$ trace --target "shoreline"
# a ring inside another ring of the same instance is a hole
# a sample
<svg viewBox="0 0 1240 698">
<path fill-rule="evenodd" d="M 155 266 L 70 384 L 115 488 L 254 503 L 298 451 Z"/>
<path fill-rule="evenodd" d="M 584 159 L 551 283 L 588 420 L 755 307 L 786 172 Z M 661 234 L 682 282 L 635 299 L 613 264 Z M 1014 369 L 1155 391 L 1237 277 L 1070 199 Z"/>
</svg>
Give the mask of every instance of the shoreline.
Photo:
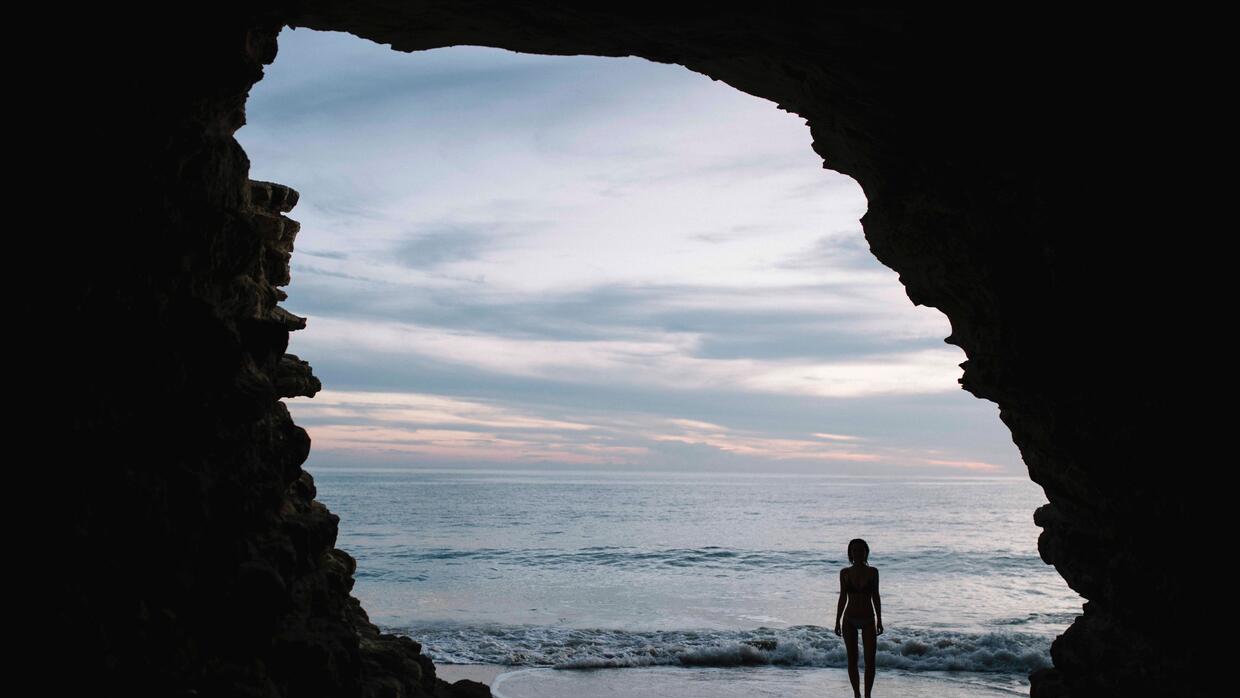
<svg viewBox="0 0 1240 698">
<path fill-rule="evenodd" d="M 443 664 L 435 662 L 436 677 L 452 683 L 465 678 L 492 686 L 500 674 L 522 668 L 495 664 Z"/>
</svg>

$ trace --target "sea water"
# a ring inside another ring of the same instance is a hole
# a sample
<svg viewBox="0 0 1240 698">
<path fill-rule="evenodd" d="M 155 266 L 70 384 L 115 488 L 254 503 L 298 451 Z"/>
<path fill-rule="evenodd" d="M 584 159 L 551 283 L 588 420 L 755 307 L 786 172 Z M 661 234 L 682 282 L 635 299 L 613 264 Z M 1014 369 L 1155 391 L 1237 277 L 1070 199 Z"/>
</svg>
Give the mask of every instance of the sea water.
<svg viewBox="0 0 1240 698">
<path fill-rule="evenodd" d="M 848 694 L 844 642 L 832 632 L 848 541 L 859 536 L 870 544 L 870 564 L 879 569 L 884 633 L 878 637 L 876 695 L 992 695 L 998 692 L 1027 693 L 1027 673 L 1049 664 L 1049 644 L 1079 613 L 1083 600 L 1038 556 L 1033 510 L 1046 501 L 1040 487 L 1023 478 L 844 477 L 823 475 L 461 470 L 340 469 L 310 467 L 323 502 L 341 518 L 338 546 L 358 559 L 355 594 L 381 629 L 410 636 L 438 663 L 498 663 L 520 670 L 497 681 L 496 692 L 514 698 L 526 695 L 627 695 L 638 682 L 646 694 L 725 695 L 723 687 L 747 686 L 740 695 Z M 900 691 L 880 690 L 899 679 Z M 575 686 L 557 693 L 556 682 Z"/>
</svg>

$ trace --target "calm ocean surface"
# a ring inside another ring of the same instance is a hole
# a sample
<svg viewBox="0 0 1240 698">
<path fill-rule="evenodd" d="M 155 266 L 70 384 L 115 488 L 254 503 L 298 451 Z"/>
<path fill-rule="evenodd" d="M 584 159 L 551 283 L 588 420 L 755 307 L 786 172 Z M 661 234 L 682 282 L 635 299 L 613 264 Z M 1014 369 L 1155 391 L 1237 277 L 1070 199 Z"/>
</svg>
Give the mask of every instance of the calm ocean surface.
<svg viewBox="0 0 1240 698">
<path fill-rule="evenodd" d="M 1078 614 L 1083 600 L 1037 555 L 1032 511 L 1046 500 L 1038 486 L 1023 478 L 876 478 L 799 475 L 530 471 L 330 469 L 310 467 L 323 502 L 342 519 L 338 545 L 358 559 L 355 593 L 380 628 L 414 637 L 437 662 L 568 668 L 616 667 L 595 681 L 612 680 L 629 668 L 658 668 L 645 676 L 657 682 L 672 667 L 693 667 L 704 677 L 758 676 L 763 687 L 804 681 L 798 669 L 846 666 L 844 647 L 832 629 L 847 541 L 858 536 L 870 542 L 871 564 L 879 568 L 885 633 L 878 637 L 879 690 L 888 676 L 956 685 L 961 696 L 976 688 L 1027 693 L 1027 673 L 1049 663 L 1049 644 Z M 769 695 L 796 694 L 776 687 Z"/>
</svg>

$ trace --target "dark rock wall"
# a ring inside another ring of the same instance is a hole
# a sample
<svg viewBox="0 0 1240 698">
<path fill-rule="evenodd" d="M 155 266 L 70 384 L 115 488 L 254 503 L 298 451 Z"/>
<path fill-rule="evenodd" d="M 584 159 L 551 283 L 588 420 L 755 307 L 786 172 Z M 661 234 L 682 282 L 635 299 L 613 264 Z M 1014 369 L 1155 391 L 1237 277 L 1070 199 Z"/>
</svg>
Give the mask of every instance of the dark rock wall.
<svg viewBox="0 0 1240 698">
<path fill-rule="evenodd" d="M 346 31 L 405 51 L 468 43 L 548 54 L 636 55 L 689 67 L 807 118 L 824 165 L 856 177 L 871 203 L 864 227 L 873 253 L 898 272 L 913 302 L 942 309 L 952 321 L 951 342 L 966 350 L 964 389 L 998 404 L 1030 471 L 1051 502 L 1036 512 L 1040 552 L 1088 602 L 1081 617 L 1052 646 L 1055 668 L 1034 675 L 1034 696 L 1195 695 L 1187 644 L 1171 641 L 1158 604 L 1177 597 L 1181 573 L 1162 559 L 1198 524 L 1184 481 L 1160 476 L 1174 451 L 1164 429 L 1169 396 L 1137 378 L 1159 360 L 1170 340 L 1147 336 L 1144 319 L 1163 308 L 1147 296 L 1131 297 L 1160 252 L 1133 241 L 1113 188 L 1125 175 L 1107 158 L 1124 147 L 1110 106 L 1118 83 L 1099 89 L 1097 63 L 1081 49 L 1094 20 L 1022 13 L 776 4 L 731 11 L 706 3 L 588 4 L 500 0 L 308 2 L 214 4 L 199 11 L 103 10 L 64 41 L 81 59 L 68 94 L 47 95 L 66 121 L 53 164 L 92 184 L 58 196 L 68 220 L 84 222 L 63 240 L 47 236 L 34 250 L 57 262 L 58 313 L 45 343 L 55 376 L 18 378 L 32 396 L 72 391 L 56 451 L 58 515 L 50 530 L 64 552 L 47 566 L 56 624 L 78 632 L 77 679 L 94 688 L 124 686 L 130 694 L 285 696 L 423 696 L 478 689 L 440 681 L 414 641 L 379 634 L 350 595 L 355 561 L 334 547 L 338 519 L 314 500 L 314 483 L 302 468 L 310 443 L 279 400 L 319 390 L 308 364 L 286 353 L 288 334 L 305 324 L 279 307 L 298 224 L 287 218 L 297 194 L 281 185 L 248 181 L 248 161 L 232 134 L 244 123 L 245 95 L 274 55 L 281 25 Z"/>
<path fill-rule="evenodd" d="M 285 215 L 297 204 L 297 192 L 282 185 L 248 180 L 249 161 L 232 135 L 243 124 L 246 95 L 276 52 L 277 21 L 224 6 L 194 17 L 111 17 L 77 68 L 90 76 L 65 92 L 97 113 L 59 132 L 99 139 L 73 148 L 58 165 L 93 185 L 59 193 L 60 206 L 47 213 L 65 222 L 80 208 L 93 222 L 62 238 L 47 236 L 41 256 L 22 257 L 23 264 L 57 259 L 58 315 L 48 318 L 69 331 L 44 344 L 64 354 L 31 390 L 67 400 L 49 458 L 62 467 L 42 483 L 57 496 L 46 547 L 53 557 L 45 569 L 52 628 L 71 634 L 74 654 L 56 673 L 38 675 L 68 695 L 407 697 L 489 695 L 484 685 L 436 680 L 434 666 L 412 639 L 379 633 L 351 593 L 356 561 L 335 547 L 339 519 L 316 500 L 313 479 L 301 467 L 311 448 L 307 432 L 293 424 L 281 398 L 314 395 L 321 387 L 307 363 L 286 352 L 290 333 L 306 323 L 280 307 L 299 224 Z M 81 118 L 82 108 L 69 105 L 60 114 Z"/>
</svg>

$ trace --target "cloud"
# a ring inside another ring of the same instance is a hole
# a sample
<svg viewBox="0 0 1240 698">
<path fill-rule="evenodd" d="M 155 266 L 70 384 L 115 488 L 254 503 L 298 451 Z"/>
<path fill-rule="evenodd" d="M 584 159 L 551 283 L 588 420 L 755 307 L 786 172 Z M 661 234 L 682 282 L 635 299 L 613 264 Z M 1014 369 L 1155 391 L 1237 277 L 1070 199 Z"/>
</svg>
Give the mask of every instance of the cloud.
<svg viewBox="0 0 1240 698">
<path fill-rule="evenodd" d="M 853 230 L 841 230 L 818 238 L 812 245 L 789 256 L 778 263 L 780 267 L 793 270 L 815 270 L 828 271 L 841 268 L 857 268 L 868 269 L 873 268 L 874 258 L 864 237 Z"/>
<path fill-rule="evenodd" d="M 342 417 L 356 418 L 366 421 L 407 423 L 428 426 L 445 426 L 449 425 L 504 429 L 550 429 L 574 431 L 591 429 L 591 425 L 578 422 L 532 417 L 515 413 L 509 408 L 491 403 L 461 400 L 443 396 L 409 393 L 379 392 L 345 392 L 328 390 L 317 394 L 313 403 L 300 406 L 301 411 L 312 419 L 317 416 L 338 419 Z"/>
<path fill-rule="evenodd" d="M 952 347 L 821 362 L 701 358 L 695 354 L 701 338 L 695 333 L 651 331 L 644 333 L 631 332 L 623 338 L 583 340 L 528 339 L 402 323 L 311 316 L 312 331 L 299 346 L 308 347 L 308 354 L 357 354 L 369 356 L 420 356 L 466 367 L 476 372 L 565 380 L 588 383 L 622 380 L 678 390 L 717 389 L 725 387 L 740 392 L 766 392 L 834 397 L 856 397 L 880 394 L 913 394 L 955 391 L 962 353 Z"/>
<path fill-rule="evenodd" d="M 414 269 L 431 269 L 445 264 L 479 258 L 483 252 L 496 244 L 495 236 L 484 226 L 467 226 L 458 224 L 421 232 L 398 242 L 392 252 L 396 261 L 404 266 Z"/>
<path fill-rule="evenodd" d="M 997 473 L 1003 470 L 1001 465 L 979 461 L 973 461 L 951 460 L 931 458 L 925 458 L 920 460 L 926 464 L 933 465 L 944 466 L 962 469 L 968 471 L 992 473 Z"/>
<path fill-rule="evenodd" d="M 848 435 L 821 433 L 814 433 L 813 436 L 830 441 L 855 441 L 859 439 L 859 437 Z"/>
<path fill-rule="evenodd" d="M 630 335 L 643 336 L 653 331 L 691 333 L 701 338 L 695 355 L 704 358 L 783 358 L 828 359 L 941 348 L 949 327 L 938 311 L 911 308 L 904 299 L 890 297 L 886 288 L 868 294 L 859 282 L 763 288 L 674 285 L 610 285 L 541 293 L 506 293 L 484 282 L 445 283 L 444 273 L 414 281 L 395 282 L 379 276 L 367 277 L 365 265 L 327 265 L 321 260 L 300 265 L 288 305 L 298 314 L 339 318 L 361 317 L 512 337 L 534 337 L 552 340 L 604 339 Z M 337 270 L 359 268 L 359 275 Z"/>
<path fill-rule="evenodd" d="M 546 406 L 504 404 L 417 393 L 362 391 L 323 391 L 312 400 L 296 400 L 290 405 L 297 419 L 310 431 L 315 451 L 366 457 L 374 454 L 415 456 L 441 462 L 501 465 L 527 465 L 531 463 L 644 466 L 675 463 L 685 455 L 684 447 L 697 448 L 699 458 L 716 465 L 722 460 L 756 465 L 785 463 L 880 466 L 908 470 L 995 472 L 1001 468 L 987 462 L 939 458 L 939 453 L 915 454 L 851 435 L 817 433 L 785 437 L 698 420 L 657 417 L 644 412 L 604 411 L 585 418 L 561 419 L 549 414 Z"/>
</svg>

